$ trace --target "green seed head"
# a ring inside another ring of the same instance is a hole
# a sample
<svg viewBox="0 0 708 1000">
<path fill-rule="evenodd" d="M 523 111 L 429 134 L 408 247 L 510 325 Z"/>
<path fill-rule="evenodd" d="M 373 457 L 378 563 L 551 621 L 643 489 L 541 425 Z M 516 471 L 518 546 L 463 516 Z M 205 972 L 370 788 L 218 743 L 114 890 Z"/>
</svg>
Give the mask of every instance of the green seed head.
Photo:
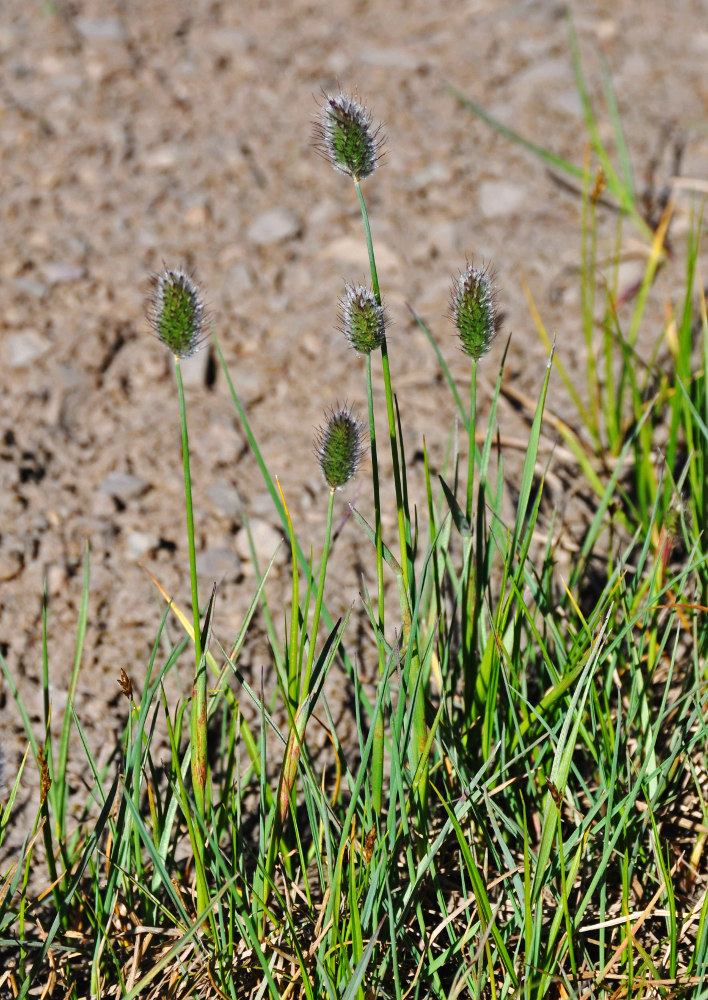
<svg viewBox="0 0 708 1000">
<path fill-rule="evenodd" d="M 340 92 L 336 95 L 325 95 L 319 120 L 315 126 L 315 147 L 330 162 L 334 169 L 348 175 L 356 182 L 372 174 L 381 158 L 383 142 L 380 124 L 374 125 L 370 112 L 357 101 Z"/>
<path fill-rule="evenodd" d="M 148 313 L 149 320 L 158 338 L 173 354 L 176 358 L 188 358 L 197 352 L 207 337 L 205 307 L 203 299 L 198 286 L 191 276 L 182 270 L 165 268 L 163 272 L 156 276 Z"/>
<path fill-rule="evenodd" d="M 465 269 L 453 283 L 451 298 L 451 314 L 457 329 L 463 352 L 475 360 L 479 360 L 489 349 L 495 333 L 496 315 L 496 292 L 493 282 L 493 276 L 487 268 L 475 268 L 468 262 Z"/>
<path fill-rule="evenodd" d="M 346 283 L 344 296 L 340 301 L 339 319 L 342 331 L 354 349 L 361 354 L 369 354 L 381 346 L 385 338 L 386 318 L 384 309 L 377 301 L 373 291 L 361 285 L 355 287 Z"/>
<path fill-rule="evenodd" d="M 332 410 L 327 419 L 327 423 L 316 432 L 315 449 L 323 476 L 331 490 L 341 489 L 357 473 L 362 451 L 362 427 L 347 406 L 338 410 Z"/>
</svg>

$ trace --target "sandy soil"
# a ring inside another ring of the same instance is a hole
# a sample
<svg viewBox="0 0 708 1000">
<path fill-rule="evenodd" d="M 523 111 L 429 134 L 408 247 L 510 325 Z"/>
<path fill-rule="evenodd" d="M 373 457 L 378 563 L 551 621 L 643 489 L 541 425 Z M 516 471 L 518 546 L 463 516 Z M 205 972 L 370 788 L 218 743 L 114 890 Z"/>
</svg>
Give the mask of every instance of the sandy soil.
<svg viewBox="0 0 708 1000">
<path fill-rule="evenodd" d="M 139 685 L 163 609 L 141 562 L 186 606 L 188 580 L 176 398 L 169 360 L 144 321 L 148 276 L 165 263 L 195 268 L 208 296 L 216 331 L 270 468 L 283 482 L 305 546 L 320 546 L 327 494 L 312 456 L 312 433 L 330 403 L 346 400 L 364 409 L 363 368 L 335 328 L 343 280 L 365 280 L 366 258 L 355 194 L 312 150 L 311 124 L 322 89 L 359 90 L 388 136 L 386 163 L 366 184 L 384 296 L 391 316 L 390 353 L 411 453 L 425 435 L 434 462 L 439 462 L 454 409 L 429 346 L 406 312 L 408 302 L 430 323 L 455 374 L 466 373 L 446 316 L 450 281 L 468 256 L 495 263 L 506 332 L 513 332 L 506 378 L 522 392 L 536 393 L 547 363 L 522 293 L 524 276 L 570 371 L 583 369 L 577 285 L 579 199 L 552 181 L 544 167 L 460 108 L 445 87 L 449 82 L 529 138 L 581 164 L 587 140 L 569 56 L 563 7 L 549 0 L 382 3 L 348 0 L 248 4 L 221 0 L 75 0 L 3 0 L 0 9 L 0 285 L 3 364 L 0 368 L 0 640 L 7 662 L 36 725 L 41 719 L 41 594 L 47 580 L 53 712 L 60 719 L 71 668 L 85 545 L 92 551 L 89 625 L 76 705 L 90 738 L 103 753 L 124 721 L 125 706 L 117 681 L 123 667 Z M 591 2 L 573 5 L 592 94 L 599 95 L 598 53 L 603 53 L 611 69 L 640 190 L 657 155 L 656 190 L 673 174 L 672 136 L 683 144 L 683 174 L 708 177 L 708 23 L 706 2 Z M 213 578 L 222 578 L 215 628 L 225 643 L 236 632 L 251 595 L 254 574 L 242 531 L 242 502 L 270 552 L 278 539 L 278 523 L 224 383 L 207 350 L 190 365 L 188 390 L 198 540 L 205 596 Z M 329 598 L 344 608 L 358 597 L 356 527 L 348 524 Z M 7 688 L 0 686 L 2 744 L 11 766 L 27 745 Z M 656 323 L 681 274 L 680 255 L 662 273 L 655 292 Z M 258 671 L 270 658 L 257 623 L 244 653 L 243 669 Z M 678 249 L 690 220 L 690 196 L 680 196 L 672 236 Z M 524 435 L 522 418 L 504 404 L 499 415 L 504 433 Z M 573 419 L 558 378 L 553 380 L 548 406 Z M 499 338 L 484 371 L 493 380 L 504 344 Z M 629 286 L 637 275 L 637 261 L 628 258 L 621 279 Z M 601 223 L 609 238 L 616 218 L 607 210 Z M 172 682 L 187 688 L 190 664 Z"/>
</svg>

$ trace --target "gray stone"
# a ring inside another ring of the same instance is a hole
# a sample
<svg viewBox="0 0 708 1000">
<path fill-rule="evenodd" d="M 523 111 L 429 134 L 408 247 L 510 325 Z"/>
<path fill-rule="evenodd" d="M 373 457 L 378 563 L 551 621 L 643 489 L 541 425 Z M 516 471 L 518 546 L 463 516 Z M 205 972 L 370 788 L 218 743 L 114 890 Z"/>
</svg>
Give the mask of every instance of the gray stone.
<svg viewBox="0 0 708 1000">
<path fill-rule="evenodd" d="M 646 274 L 646 261 L 642 259 L 631 258 L 622 260 L 619 264 L 617 271 L 617 280 L 618 298 L 621 300 L 626 297 L 631 297 L 636 294 Z M 606 277 L 611 281 L 613 276 L 609 272 Z"/>
<path fill-rule="evenodd" d="M 127 37 L 122 23 L 118 18 L 108 17 L 95 17 L 81 16 L 74 19 L 74 25 L 79 34 L 87 40 L 106 41 L 123 41 Z"/>
<path fill-rule="evenodd" d="M 84 267 L 67 263 L 51 262 L 42 267 L 42 273 L 47 282 L 51 285 L 77 281 L 83 279 L 86 275 L 86 271 Z"/>
<path fill-rule="evenodd" d="M 129 473 L 114 471 L 105 476 L 99 485 L 99 492 L 109 495 L 124 503 L 143 494 L 150 485 L 140 478 Z"/>
<path fill-rule="evenodd" d="M 244 263 L 236 263 L 230 270 L 227 284 L 229 292 L 234 293 L 243 293 L 250 290 L 253 286 L 253 281 L 250 272 Z"/>
<path fill-rule="evenodd" d="M 252 223 L 247 232 L 247 236 L 250 242 L 258 246 L 274 245 L 295 237 L 300 231 L 300 225 L 296 217 L 286 209 L 274 208 L 258 216 Z"/>
<path fill-rule="evenodd" d="M 66 585 L 67 576 L 65 566 L 55 563 L 48 568 L 46 574 L 46 580 L 48 592 L 53 595 L 60 594 Z"/>
<path fill-rule="evenodd" d="M 417 172 L 412 179 L 412 185 L 417 189 L 421 190 L 436 184 L 443 185 L 450 183 L 450 171 L 443 163 L 434 163 Z"/>
<path fill-rule="evenodd" d="M 196 558 L 197 575 L 202 578 L 218 584 L 225 580 L 231 582 L 235 581 L 240 573 L 241 560 L 236 552 L 226 547 L 214 547 L 199 553 Z"/>
<path fill-rule="evenodd" d="M 553 107 L 576 118 L 580 118 L 584 115 L 584 110 L 581 98 L 577 91 L 568 89 L 561 92 L 552 97 L 550 102 Z"/>
<path fill-rule="evenodd" d="M 17 368 L 29 365 L 50 350 L 52 345 L 49 339 L 33 328 L 11 334 L 9 338 L 9 359 L 10 367 Z"/>
<path fill-rule="evenodd" d="M 209 499 L 216 509 L 222 513 L 230 517 L 236 517 L 239 515 L 241 508 L 238 492 L 234 487 L 221 484 L 214 484 L 208 490 L 208 495 Z"/>
<path fill-rule="evenodd" d="M 91 498 L 91 510 L 93 515 L 100 521 L 109 521 L 114 517 L 115 511 L 115 505 L 113 500 L 110 495 L 96 491 Z"/>
<path fill-rule="evenodd" d="M 160 543 L 159 537 L 154 533 L 136 530 L 129 533 L 126 538 L 126 546 L 129 557 L 136 560 L 141 558 L 149 552 L 157 548 Z"/>
<path fill-rule="evenodd" d="M 389 68 L 415 70 L 419 68 L 425 61 L 407 49 L 389 47 L 391 48 L 369 49 L 362 50 L 361 59 L 364 64 Z"/>
<path fill-rule="evenodd" d="M 253 519 L 248 523 L 260 571 L 263 571 L 280 544 L 282 549 L 283 535 L 264 520 Z M 238 554 L 245 561 L 251 561 L 251 553 L 248 533 L 244 527 L 236 536 L 235 548 Z"/>
<path fill-rule="evenodd" d="M 339 263 L 355 268 L 361 268 L 364 272 L 368 267 L 368 254 L 365 240 L 346 236 L 333 240 L 317 252 L 317 256 L 329 261 L 335 260 Z M 387 271 L 391 272 L 400 270 L 400 261 L 396 253 L 384 243 L 379 240 L 376 244 L 376 261 L 379 272 Z"/>
<path fill-rule="evenodd" d="M 485 218 L 494 218 L 512 215 L 522 207 L 527 195 L 526 189 L 520 185 L 505 181 L 490 181 L 481 182 L 479 189 L 479 203 L 482 214 Z"/>
<path fill-rule="evenodd" d="M 167 145 L 163 145 L 145 153 L 143 162 L 148 169 L 159 170 L 170 170 L 178 162 L 179 154 L 178 150 L 175 146 Z"/>
<path fill-rule="evenodd" d="M 14 283 L 16 288 L 30 298 L 41 300 L 46 295 L 48 290 L 46 283 L 36 276 L 28 275 L 22 275 L 14 278 Z"/>
</svg>

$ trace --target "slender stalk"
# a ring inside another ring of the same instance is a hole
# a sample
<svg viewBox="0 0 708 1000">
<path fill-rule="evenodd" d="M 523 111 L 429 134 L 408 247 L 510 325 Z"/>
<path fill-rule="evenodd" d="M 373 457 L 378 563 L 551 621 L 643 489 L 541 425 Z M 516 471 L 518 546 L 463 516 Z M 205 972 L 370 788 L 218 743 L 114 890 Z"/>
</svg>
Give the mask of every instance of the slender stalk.
<svg viewBox="0 0 708 1000">
<path fill-rule="evenodd" d="M 414 600 L 411 591 L 412 575 L 412 554 L 410 550 L 408 533 L 409 517 L 405 500 L 405 465 L 399 452 L 394 403 L 386 338 L 385 334 L 381 346 L 381 357 L 387 413 L 388 426 L 393 468 L 402 580 L 401 603 L 404 649 L 408 648 L 412 631 L 411 609 Z M 418 771 L 427 743 L 428 732 L 425 716 L 425 692 L 419 679 L 421 667 L 418 652 L 414 648 L 411 652 L 409 678 L 410 690 L 416 691 L 410 751 L 410 763 L 413 774 Z M 374 295 L 380 306 L 381 297 L 368 213 L 360 182 L 354 180 L 363 220 Z M 423 762 L 419 786 L 419 802 L 422 818 L 427 800 L 427 762 Z M 375 739 L 382 738 L 382 730 L 375 729 Z"/>
<path fill-rule="evenodd" d="M 206 658 L 202 656 L 202 651 L 195 548 L 189 448 L 185 401 L 180 359 L 175 356 L 175 367 L 179 401 L 182 443 L 185 494 L 194 634 L 195 663 L 190 724 L 192 785 L 196 809 L 196 820 L 193 825 L 192 843 L 197 869 L 202 875 L 204 871 L 204 844 L 203 833 L 206 816 L 207 750 L 207 697 Z M 197 904 L 199 912 L 205 910 L 209 900 L 204 877 L 197 879 Z"/>
<path fill-rule="evenodd" d="M 201 638 L 199 604 L 197 582 L 193 511 L 188 433 L 183 382 L 181 370 L 180 359 L 175 356 L 175 367 L 179 401 L 181 428 L 186 510 L 189 554 L 191 592 L 194 632 L 195 660 L 198 668 L 201 657 Z"/>
<path fill-rule="evenodd" d="M 288 708 L 291 724 L 293 720 L 298 703 L 300 669 L 299 642 L 300 631 L 299 586 L 299 568 L 297 556 L 297 549 L 294 528 L 287 503 L 280 483 L 276 476 L 276 483 L 282 502 L 286 518 L 291 551 L 292 574 L 291 593 L 291 610 L 290 633 L 288 639 L 288 653 L 287 686 Z"/>
<path fill-rule="evenodd" d="M 406 513 L 404 509 L 401 464 L 399 457 L 397 434 L 386 337 L 384 336 L 381 348 L 381 356 L 386 402 L 389 435 L 392 457 L 397 514 L 401 568 L 407 598 L 410 602 L 409 585 L 410 576 L 409 569 L 409 555 L 406 531 Z M 354 181 L 362 214 L 370 266 L 373 291 L 379 305 L 382 303 L 367 208 L 359 181 Z"/>
<path fill-rule="evenodd" d="M 468 427 L 468 468 L 466 506 L 466 518 L 470 528 L 470 534 L 467 540 L 464 563 L 465 569 L 464 601 L 464 674 L 465 729 L 469 727 L 478 708 L 475 697 L 476 681 L 473 668 L 474 658 L 474 627 L 476 608 L 476 577 L 474 564 L 472 519 L 474 488 L 475 456 L 477 360 L 472 357 L 470 371 L 470 397 Z"/>
<path fill-rule="evenodd" d="M 308 695 L 315 652 L 317 633 L 323 600 L 327 563 L 330 547 L 335 489 L 330 490 L 326 530 L 320 570 L 320 574 L 311 630 L 311 637 L 307 660 L 301 689 L 303 700 Z"/>
<path fill-rule="evenodd" d="M 471 362 L 470 407 L 468 425 L 468 473 L 466 507 L 466 518 L 471 527 L 472 521 L 472 508 L 474 489 L 475 452 L 476 446 L 475 440 L 476 428 L 476 392 L 477 370 L 477 360 L 472 357 Z"/>
<path fill-rule="evenodd" d="M 372 479 L 374 506 L 378 603 L 378 626 L 379 632 L 377 639 L 379 666 L 379 684 L 381 684 L 386 668 L 385 639 L 385 614 L 383 564 L 383 550 L 378 462 L 372 382 L 371 353 L 366 355 L 366 370 L 370 449 L 372 465 Z M 372 750 L 372 801 L 375 814 L 380 816 L 382 808 L 384 727 L 383 706 L 379 705 L 374 724 L 374 740 Z"/>
</svg>

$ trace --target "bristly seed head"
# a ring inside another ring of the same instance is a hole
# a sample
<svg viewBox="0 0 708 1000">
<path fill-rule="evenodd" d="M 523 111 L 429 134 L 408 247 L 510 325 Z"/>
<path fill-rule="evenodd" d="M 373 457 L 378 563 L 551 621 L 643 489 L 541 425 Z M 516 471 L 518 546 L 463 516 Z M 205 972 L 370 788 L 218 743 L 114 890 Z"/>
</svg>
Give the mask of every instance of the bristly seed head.
<svg viewBox="0 0 708 1000">
<path fill-rule="evenodd" d="M 456 326 L 463 352 L 476 361 L 480 359 L 490 348 L 496 330 L 496 290 L 493 283 L 493 277 L 488 268 L 476 268 L 468 262 L 465 269 L 453 283 L 450 307 L 452 318 Z"/>
<path fill-rule="evenodd" d="M 374 125 L 371 114 L 365 106 L 341 92 L 336 95 L 325 94 L 319 118 L 315 125 L 315 148 L 330 162 L 334 169 L 348 175 L 356 182 L 369 176 L 376 168 L 381 157 L 384 140 L 381 134 L 381 124 Z"/>
<path fill-rule="evenodd" d="M 199 288 L 194 279 L 183 270 L 166 268 L 156 277 L 148 311 L 148 318 L 159 340 L 178 358 L 182 359 L 190 357 L 198 351 L 208 336 L 205 304 Z"/>
<path fill-rule="evenodd" d="M 384 308 L 377 301 L 373 291 L 362 285 L 354 286 L 346 282 L 344 295 L 340 302 L 339 317 L 341 329 L 353 348 L 361 354 L 369 354 L 381 346 L 385 340 L 386 326 L 386 317 Z"/>
<path fill-rule="evenodd" d="M 315 438 L 315 450 L 323 476 L 331 490 L 341 489 L 357 472 L 361 458 L 363 429 L 361 425 L 347 406 L 337 410 L 332 409 L 325 425 L 317 430 Z"/>
</svg>

